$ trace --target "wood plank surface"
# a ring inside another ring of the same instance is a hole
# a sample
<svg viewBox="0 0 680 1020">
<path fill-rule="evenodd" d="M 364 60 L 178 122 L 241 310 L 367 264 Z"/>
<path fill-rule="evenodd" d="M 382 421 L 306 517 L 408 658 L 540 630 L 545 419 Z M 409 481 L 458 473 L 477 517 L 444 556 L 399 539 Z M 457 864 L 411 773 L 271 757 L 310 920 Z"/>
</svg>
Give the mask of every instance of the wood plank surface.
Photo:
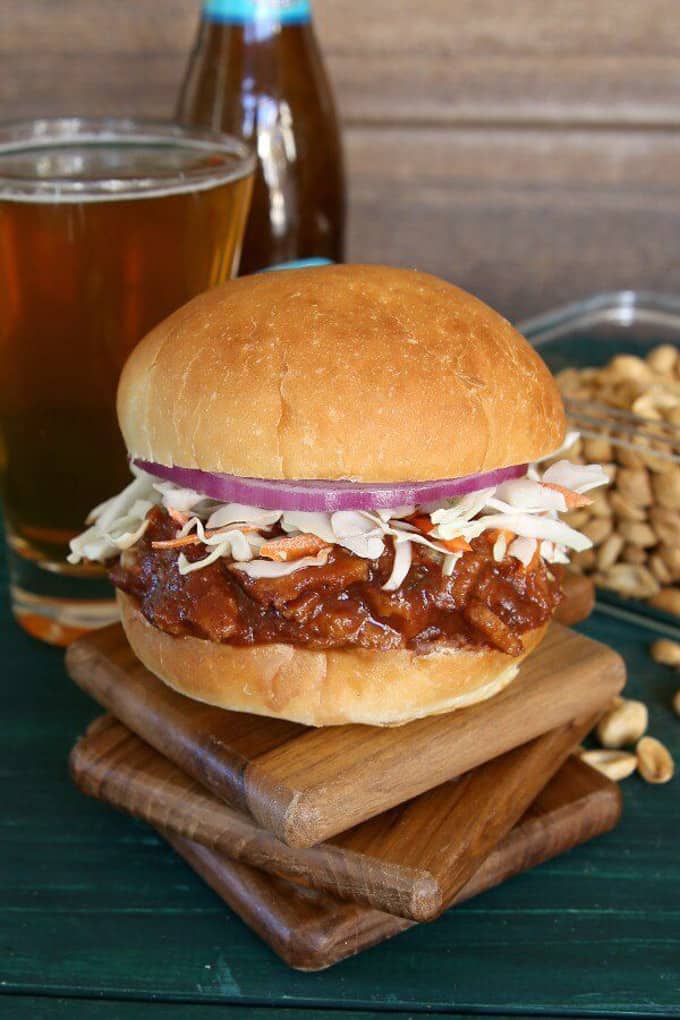
<svg viewBox="0 0 680 1020">
<path fill-rule="evenodd" d="M 297 886 L 242 864 L 238 864 L 199 844 L 178 836 L 163 833 L 170 843 L 231 908 L 292 967 L 305 971 L 323 969 L 406 930 L 411 922 Z M 491 852 L 453 899 L 452 904 L 463 902 L 519 873 L 613 827 L 620 817 L 621 799 L 617 786 L 573 758 L 565 764 L 528 812 Z"/>
<path fill-rule="evenodd" d="M 347 119 L 449 123 L 467 122 L 526 123 L 657 123 L 678 124 L 676 60 L 680 11 L 673 0 L 634 0 L 623 5 L 614 0 L 571 0 L 567 5 L 556 0 L 527 0 L 511 6 L 501 0 L 416 0 L 396 5 L 388 0 L 374 0 L 368 9 L 358 1 L 325 3 L 317 3 L 317 19 Z"/>
<path fill-rule="evenodd" d="M 677 238 L 680 231 L 680 75 L 680 6 L 674 0 L 570 1 L 566 12 L 559 0 L 532 0 L 509 7 L 498 0 L 428 0 L 398 4 L 377 0 L 368 6 L 356 0 L 317 0 L 315 17 L 342 113 L 350 190 L 348 259 L 414 266 L 458 282 L 517 320 L 603 289 L 680 290 Z M 160 18 L 155 0 L 120 0 L 114 5 L 93 5 L 90 0 L 6 0 L 0 7 L 0 120 L 62 112 L 171 116 L 198 15 L 199 0 L 167 0 Z"/>
<path fill-rule="evenodd" d="M 492 698 L 457 712 L 426 718 L 398 727 L 336 726 L 316 730 L 228 712 L 188 700 L 165 686 L 137 661 L 118 626 L 106 628 L 78 640 L 67 651 L 67 666 L 72 677 L 104 707 L 155 748 L 222 799 L 232 803 L 291 846 L 311 846 L 465 772 L 575 718 L 593 714 L 620 690 L 626 678 L 622 661 L 611 649 L 587 640 L 555 623 L 540 646 L 521 666 L 517 678 Z"/>
<path fill-rule="evenodd" d="M 446 909 L 493 848 L 510 831 L 575 746 L 593 726 L 597 718 L 590 717 L 552 731 L 466 774 L 335 837 L 332 842 L 305 849 L 292 849 L 213 796 L 110 715 L 98 718 L 70 753 L 71 775 L 83 793 L 99 798 L 177 836 L 185 837 L 226 857 L 303 884 L 413 920 L 429 921 Z"/>
<path fill-rule="evenodd" d="M 680 81 L 676 72 L 680 48 L 680 10 L 674 0 L 633 0 L 623 6 L 618 0 L 570 0 L 567 10 L 558 0 L 529 0 L 511 7 L 499 0 L 411 0 L 397 5 L 388 0 L 317 0 L 314 15 L 345 123 L 553 123 L 661 124 L 676 128 L 679 121 Z M 52 109 L 109 112 L 133 111 L 165 116 L 171 109 L 198 19 L 199 0 L 164 0 L 162 18 L 154 0 L 120 0 L 115 4 L 93 6 L 91 0 L 4 0 L 0 13 L 0 107 L 19 116 Z"/>
<path fill-rule="evenodd" d="M 152 1002 L 82 999 L 45 996 L 23 996 L 5 995 L 2 1000 L 3 1020 L 85 1020 L 301 1020 L 299 1010 L 295 1009 L 232 1005 L 201 1005 L 182 1003 Z M 404 1013 L 398 1010 L 371 1011 L 344 1009 L 340 1015 L 343 1020 L 406 1020 Z M 338 1020 L 338 1010 L 310 1008 L 304 1010 L 304 1020 Z M 446 1010 L 446 1013 L 428 1011 L 427 1017 L 436 1020 L 465 1020 L 466 1015 Z M 518 1014 L 500 1016 L 494 1013 L 494 1020 L 534 1020 Z"/>
<path fill-rule="evenodd" d="M 680 136 L 677 132 L 564 129 L 553 131 L 482 124 L 476 128 L 443 129 L 386 127 L 377 134 L 369 128 L 353 127 L 344 134 L 351 174 L 350 260 L 390 261 L 428 271 L 459 283 L 500 309 L 507 317 L 517 320 L 602 290 L 629 289 L 680 291 L 680 264 L 675 257 L 680 226 Z"/>
</svg>

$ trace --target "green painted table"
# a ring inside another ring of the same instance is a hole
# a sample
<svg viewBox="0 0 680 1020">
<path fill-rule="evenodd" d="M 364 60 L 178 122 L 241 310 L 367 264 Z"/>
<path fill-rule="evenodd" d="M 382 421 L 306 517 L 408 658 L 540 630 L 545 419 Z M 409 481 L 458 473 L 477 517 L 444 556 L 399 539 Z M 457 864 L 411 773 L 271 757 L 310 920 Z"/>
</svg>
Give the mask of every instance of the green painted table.
<svg viewBox="0 0 680 1020">
<path fill-rule="evenodd" d="M 430 1014 L 665 1016 L 680 1016 L 680 778 L 666 787 L 649 787 L 636 777 L 625 782 L 625 816 L 619 830 L 451 911 L 432 925 L 419 927 L 326 972 L 304 975 L 288 970 L 189 870 L 147 827 L 78 794 L 69 781 L 65 762 L 70 745 L 98 710 L 66 677 L 60 652 L 35 643 L 11 622 L 1 576 L 0 659 L 2 666 L 0 729 L 0 986 L 0 1017 L 144 1018 L 262 1018 L 306 1016 L 310 1020 L 340 1015 L 352 1020 Z M 651 730 L 680 756 L 680 722 L 671 714 L 670 699 L 680 679 L 671 670 L 653 665 L 646 652 L 652 633 L 596 613 L 582 630 L 618 648 L 627 659 L 631 691 L 651 705 Z"/>
</svg>

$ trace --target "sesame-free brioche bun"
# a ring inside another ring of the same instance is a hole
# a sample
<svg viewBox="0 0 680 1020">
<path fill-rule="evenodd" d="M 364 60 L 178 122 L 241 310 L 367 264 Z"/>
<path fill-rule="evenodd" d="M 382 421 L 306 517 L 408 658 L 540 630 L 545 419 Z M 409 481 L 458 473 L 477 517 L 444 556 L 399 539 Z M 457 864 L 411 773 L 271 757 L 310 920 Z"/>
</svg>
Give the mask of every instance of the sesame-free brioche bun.
<svg viewBox="0 0 680 1020">
<path fill-rule="evenodd" d="M 273 480 L 311 479 L 398 482 L 454 478 L 536 460 L 558 449 L 565 432 L 564 410 L 555 382 L 537 354 L 506 320 L 467 292 L 424 273 L 378 266 L 342 265 L 245 277 L 198 296 L 155 328 L 134 350 L 123 371 L 118 394 L 119 421 L 131 457 L 164 465 Z M 523 635 L 523 654 L 514 658 L 494 649 L 450 647 L 423 655 L 410 650 L 331 649 L 322 651 L 280 643 L 240 646 L 169 634 L 146 621 L 136 601 L 118 591 L 123 625 L 132 649 L 147 668 L 182 694 L 226 709 L 283 718 L 314 726 L 350 723 L 394 725 L 468 705 L 494 695 L 513 679 L 523 658 L 541 641 L 545 626 Z"/>
<path fill-rule="evenodd" d="M 425 273 L 374 265 L 341 265 L 247 276 L 200 295 L 166 319 L 141 341 L 125 364 L 118 392 L 118 416 L 130 456 L 157 463 L 267 479 L 347 479 L 363 482 L 403 482 L 457 477 L 536 460 L 560 447 L 565 431 L 564 410 L 555 382 L 539 356 L 505 319 L 467 292 Z"/>
<path fill-rule="evenodd" d="M 380 651 L 349 649 L 318 651 L 279 643 L 240 647 L 189 636 L 175 637 L 148 623 L 133 599 L 118 590 L 117 595 L 124 630 L 134 653 L 147 669 L 178 692 L 193 699 L 231 710 L 285 719 L 311 726 L 346 724 L 393 725 L 467 706 L 495 695 L 514 678 L 523 659 L 539 644 L 548 625 L 522 635 L 523 653 L 515 658 L 493 649 L 450 649 L 421 656 L 407 649 Z"/>
</svg>

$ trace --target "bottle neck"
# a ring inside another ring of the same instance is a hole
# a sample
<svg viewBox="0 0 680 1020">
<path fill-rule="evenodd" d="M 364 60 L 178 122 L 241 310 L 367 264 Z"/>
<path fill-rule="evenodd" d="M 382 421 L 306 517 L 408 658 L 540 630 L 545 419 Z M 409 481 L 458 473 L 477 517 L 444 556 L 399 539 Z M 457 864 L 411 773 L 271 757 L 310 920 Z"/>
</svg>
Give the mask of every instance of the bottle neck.
<svg viewBox="0 0 680 1020">
<path fill-rule="evenodd" d="M 294 25 L 307 25 L 311 20 L 311 0 L 204 0 L 202 17 L 205 24 L 238 26 L 244 29 L 244 34 L 248 35 L 252 33 L 254 37 L 265 37 L 279 31 L 282 27 Z"/>
</svg>

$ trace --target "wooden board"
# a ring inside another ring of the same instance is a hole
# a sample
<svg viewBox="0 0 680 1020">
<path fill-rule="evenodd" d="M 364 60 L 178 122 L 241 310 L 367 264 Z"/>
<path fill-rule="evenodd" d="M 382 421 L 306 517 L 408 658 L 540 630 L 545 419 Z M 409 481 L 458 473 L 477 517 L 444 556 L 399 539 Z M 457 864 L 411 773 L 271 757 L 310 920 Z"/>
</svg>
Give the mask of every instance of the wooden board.
<svg viewBox="0 0 680 1020">
<path fill-rule="evenodd" d="M 574 719 L 592 714 L 621 690 L 626 677 L 622 659 L 609 648 L 553 623 L 541 646 L 523 663 L 516 679 L 495 697 L 460 711 L 418 720 L 401 727 L 383 728 L 354 725 L 311 729 L 283 721 L 224 711 L 183 697 L 160 682 L 136 660 L 119 625 L 96 631 L 71 645 L 65 658 L 71 677 L 113 715 L 220 798 L 240 809 L 292 847 L 312 846 Z"/>
<path fill-rule="evenodd" d="M 596 720 L 593 716 L 550 732 L 408 802 L 371 819 L 326 843 L 307 849 L 291 848 L 215 797 L 111 716 L 97 718 L 70 754 L 71 773 L 80 789 L 174 834 L 189 838 L 227 857 L 389 913 L 420 921 L 431 920 L 445 910 L 496 844 L 505 837 Z"/>
<path fill-rule="evenodd" d="M 619 691 L 625 679 L 624 663 L 609 649 L 554 624 L 542 645 L 522 666 L 517 679 L 493 699 L 447 715 L 427 718 L 396 728 L 345 726 L 314 730 L 281 721 L 228 712 L 186 699 L 163 685 L 137 662 L 119 627 L 105 628 L 74 643 L 66 656 L 69 670 L 76 681 L 122 722 L 218 796 L 245 812 L 291 846 L 310 846 L 425 791 L 578 716 L 592 714 Z"/>
<path fill-rule="evenodd" d="M 302 970 L 319 970 L 406 930 L 413 922 L 295 885 L 243 864 L 238 864 L 195 842 L 163 832 L 170 843 L 230 907 L 292 967 Z M 543 791 L 518 824 L 489 855 L 477 871 L 460 890 L 453 902 L 460 903 L 615 826 L 621 814 L 621 796 L 617 785 L 575 759 L 570 759 Z"/>
</svg>

